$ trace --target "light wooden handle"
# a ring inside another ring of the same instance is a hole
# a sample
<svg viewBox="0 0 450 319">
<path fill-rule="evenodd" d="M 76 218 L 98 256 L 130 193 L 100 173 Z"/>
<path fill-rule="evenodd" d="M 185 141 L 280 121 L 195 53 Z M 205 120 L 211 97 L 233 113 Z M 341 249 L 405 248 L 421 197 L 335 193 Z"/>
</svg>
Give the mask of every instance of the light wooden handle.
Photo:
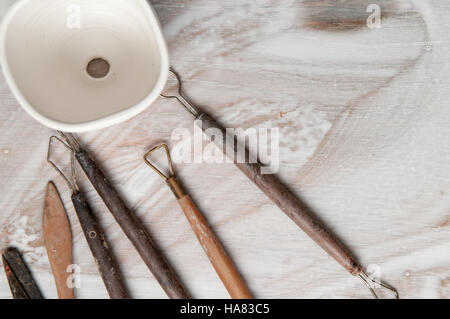
<svg viewBox="0 0 450 319">
<path fill-rule="evenodd" d="M 174 178 L 171 178 L 168 182 L 178 199 L 179 204 L 181 207 L 200 243 L 217 273 L 230 295 L 234 299 L 253 299 L 253 297 L 241 276 L 219 240 L 199 210 L 190 197 L 182 192 L 181 188 Z"/>
</svg>

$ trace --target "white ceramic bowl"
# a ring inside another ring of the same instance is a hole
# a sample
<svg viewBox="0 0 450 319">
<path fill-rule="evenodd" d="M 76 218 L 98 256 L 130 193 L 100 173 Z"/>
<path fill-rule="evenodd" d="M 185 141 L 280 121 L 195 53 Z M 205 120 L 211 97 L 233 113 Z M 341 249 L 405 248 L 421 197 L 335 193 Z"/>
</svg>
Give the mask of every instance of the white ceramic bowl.
<svg viewBox="0 0 450 319">
<path fill-rule="evenodd" d="M 126 120 L 136 115 L 148 107 L 159 95 L 164 87 L 167 78 L 169 66 L 167 50 L 158 21 L 150 5 L 144 0 L 19 0 L 9 11 L 4 18 L 0 33 L 0 61 L 7 83 L 22 107 L 34 118 L 43 124 L 54 129 L 70 132 L 79 132 L 103 128 Z M 108 62 L 110 68 L 106 76 L 99 78 L 92 77 L 87 70 L 88 62 L 99 58 Z"/>
</svg>

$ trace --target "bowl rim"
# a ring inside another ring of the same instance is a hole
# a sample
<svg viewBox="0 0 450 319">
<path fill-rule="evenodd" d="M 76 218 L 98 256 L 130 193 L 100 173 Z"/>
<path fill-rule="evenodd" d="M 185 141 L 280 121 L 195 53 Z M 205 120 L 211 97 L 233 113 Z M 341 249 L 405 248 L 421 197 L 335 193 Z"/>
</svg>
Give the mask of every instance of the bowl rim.
<svg viewBox="0 0 450 319">
<path fill-rule="evenodd" d="M 35 0 L 19 0 L 10 6 L 4 17 L 0 29 L 0 63 L 6 82 L 19 104 L 29 115 L 42 124 L 50 128 L 61 131 L 77 133 L 101 129 L 126 121 L 137 115 L 146 109 L 157 99 L 164 88 L 168 77 L 169 61 L 167 46 L 162 33 L 162 29 L 155 12 L 150 3 L 145 0 L 134 0 L 139 2 L 144 10 L 155 36 L 157 46 L 161 57 L 160 70 L 158 78 L 149 94 L 136 104 L 124 110 L 93 120 L 81 123 L 67 123 L 58 121 L 50 118 L 37 111 L 27 100 L 21 92 L 14 78 L 10 69 L 6 53 L 6 36 L 10 23 L 16 14 L 22 7 Z"/>
</svg>

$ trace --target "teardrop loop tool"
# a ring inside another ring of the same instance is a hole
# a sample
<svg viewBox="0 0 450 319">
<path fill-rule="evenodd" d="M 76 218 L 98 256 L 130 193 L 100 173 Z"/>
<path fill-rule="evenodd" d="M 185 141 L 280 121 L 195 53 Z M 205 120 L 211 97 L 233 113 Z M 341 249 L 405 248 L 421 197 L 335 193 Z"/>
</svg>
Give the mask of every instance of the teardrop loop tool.
<svg viewBox="0 0 450 319">
<path fill-rule="evenodd" d="M 172 95 L 168 94 L 161 94 L 162 97 L 176 99 L 194 116 L 196 125 L 200 127 L 206 136 L 210 138 L 256 186 L 313 240 L 319 246 L 333 258 L 352 275 L 360 277 L 367 286 L 374 297 L 379 298 L 373 287 L 378 284 L 382 288 L 389 290 L 398 298 L 398 294 L 396 290 L 388 285 L 379 283 L 371 278 L 364 272 L 362 267 L 346 246 L 331 232 L 327 228 L 301 200 L 273 174 L 264 174 L 262 168 L 265 166 L 259 162 L 241 161 L 238 159 L 243 159 L 252 158 L 247 147 L 236 147 L 234 138 L 229 138 L 225 128 L 208 115 L 202 112 L 192 105 L 184 95 L 182 88 L 182 82 L 178 73 L 172 67 L 169 72 L 175 76 L 177 93 Z M 221 132 L 222 138 L 213 135 L 217 131 Z M 238 154 L 242 149 L 246 154 Z"/>
<path fill-rule="evenodd" d="M 175 176 L 173 166 L 170 153 L 168 146 L 165 144 L 161 144 L 154 147 L 145 154 L 144 159 L 144 160 L 148 166 L 149 166 L 159 175 L 166 181 L 171 177 Z M 148 157 L 153 153 L 159 149 L 160 149 L 163 148 L 166 154 L 168 162 L 169 168 L 169 173 L 171 173 L 167 176 L 159 169 L 148 160 Z"/>
<path fill-rule="evenodd" d="M 174 194 L 188 221 L 197 238 L 222 282 L 233 299 L 252 299 L 253 297 L 237 269 L 216 235 L 189 195 L 185 192 L 182 186 L 178 181 L 174 171 L 169 149 L 166 144 L 161 144 L 154 147 L 144 155 L 144 161 L 149 166 L 160 176 L 164 179 Z M 150 162 L 149 156 L 159 149 L 163 149 L 167 158 L 169 168 L 169 172 L 166 176 L 160 169 Z"/>
</svg>

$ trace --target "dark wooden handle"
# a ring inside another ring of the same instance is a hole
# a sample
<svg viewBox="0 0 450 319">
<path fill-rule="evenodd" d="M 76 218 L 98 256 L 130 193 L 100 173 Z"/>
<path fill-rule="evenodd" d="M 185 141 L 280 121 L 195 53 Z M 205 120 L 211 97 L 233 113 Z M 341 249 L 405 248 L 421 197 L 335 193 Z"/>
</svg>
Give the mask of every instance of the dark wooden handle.
<svg viewBox="0 0 450 319">
<path fill-rule="evenodd" d="M 21 252 L 16 247 L 9 247 L 2 255 L 2 260 L 6 276 L 14 299 L 43 299 L 41 292 L 28 266 L 24 260 Z"/>
<path fill-rule="evenodd" d="M 171 177 L 167 182 L 177 198 L 178 202 L 184 213 L 191 227 L 219 277 L 223 283 L 230 295 L 234 299 L 252 299 L 253 297 L 243 279 L 214 232 L 189 195 L 186 195 L 180 184 L 175 177 Z"/>
<path fill-rule="evenodd" d="M 154 242 L 142 223 L 127 207 L 115 189 L 88 153 L 82 150 L 76 153 L 76 157 L 82 168 L 112 214 L 126 235 L 130 240 L 148 267 L 163 289 L 170 298 L 185 299 L 190 298 L 176 274 Z"/>
<path fill-rule="evenodd" d="M 93 214 L 89 206 L 82 193 L 76 193 L 72 195 L 72 201 L 74 206 L 83 231 L 102 278 L 110 297 L 114 299 L 124 299 L 129 298 L 118 264 L 109 245 L 106 240 L 104 233 L 99 224 L 96 218 Z"/>
<path fill-rule="evenodd" d="M 208 115 L 202 114 L 197 117 L 196 122 L 210 139 L 214 134 L 214 130 L 218 130 L 222 132 L 223 140 L 215 138 L 214 142 L 223 149 L 224 152 L 229 149 L 234 149 L 234 154 L 225 154 L 232 159 L 237 167 L 265 193 L 270 199 L 324 250 L 353 275 L 359 275 L 362 269 L 346 247 L 334 236 L 330 233 L 320 221 L 316 219 L 306 206 L 284 185 L 280 181 L 274 174 L 262 174 L 261 171 L 262 166 L 259 162 L 255 163 L 242 162 L 237 159 L 250 158 L 248 154 L 248 149 L 245 148 L 245 158 L 241 154 L 237 154 L 237 147 L 234 142 L 234 139 L 226 138 L 226 130 Z M 233 143 L 230 147 L 226 147 L 227 143 Z"/>
</svg>

